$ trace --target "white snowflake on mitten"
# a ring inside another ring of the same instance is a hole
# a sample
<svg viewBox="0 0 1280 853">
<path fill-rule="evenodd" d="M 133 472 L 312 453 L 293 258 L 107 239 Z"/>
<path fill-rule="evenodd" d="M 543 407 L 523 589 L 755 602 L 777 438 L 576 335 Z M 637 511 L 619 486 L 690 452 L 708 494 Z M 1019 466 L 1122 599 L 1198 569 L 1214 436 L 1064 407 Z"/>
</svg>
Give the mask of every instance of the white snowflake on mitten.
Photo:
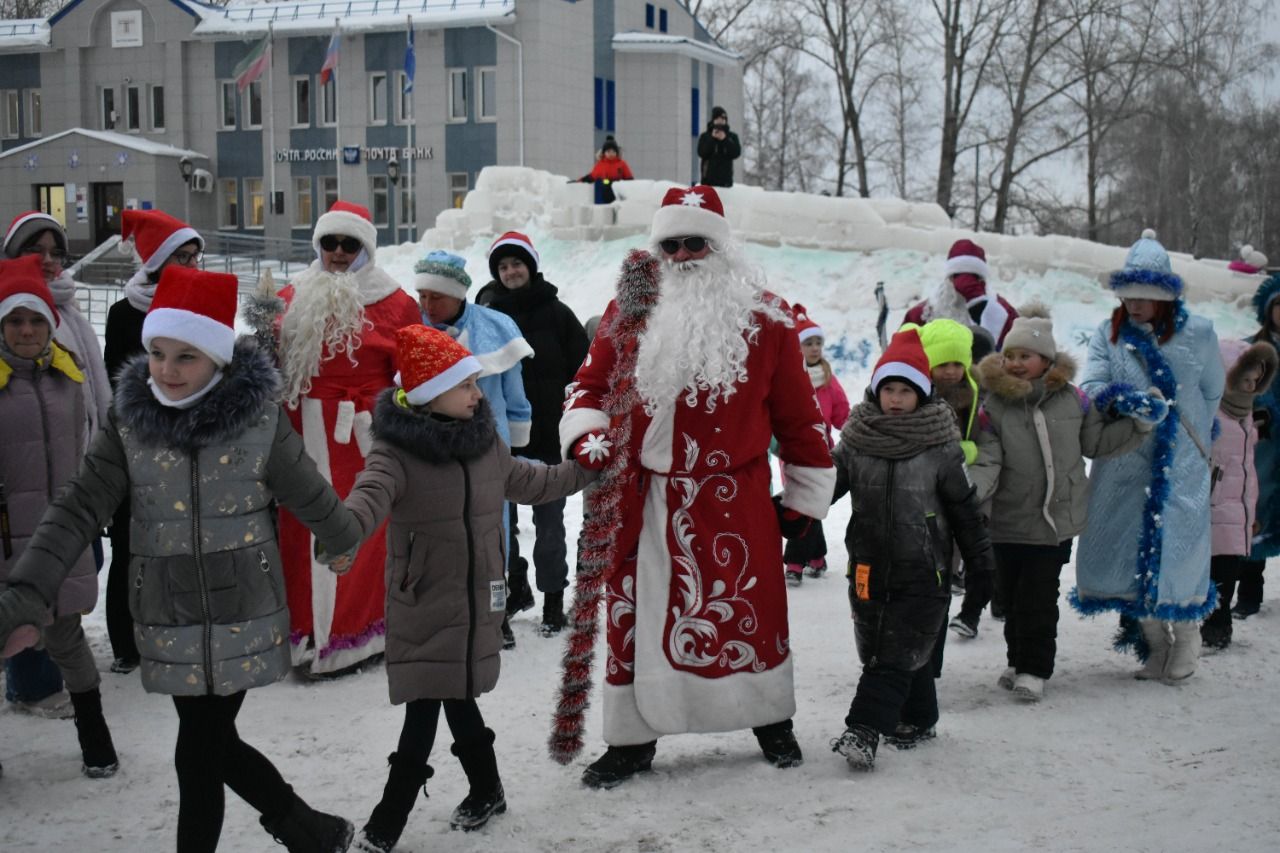
<svg viewBox="0 0 1280 853">
<path fill-rule="evenodd" d="M 609 458 L 612 443 L 606 439 L 604 433 L 590 433 L 583 438 L 577 454 L 584 457 L 591 463 L 598 463 Z"/>
</svg>

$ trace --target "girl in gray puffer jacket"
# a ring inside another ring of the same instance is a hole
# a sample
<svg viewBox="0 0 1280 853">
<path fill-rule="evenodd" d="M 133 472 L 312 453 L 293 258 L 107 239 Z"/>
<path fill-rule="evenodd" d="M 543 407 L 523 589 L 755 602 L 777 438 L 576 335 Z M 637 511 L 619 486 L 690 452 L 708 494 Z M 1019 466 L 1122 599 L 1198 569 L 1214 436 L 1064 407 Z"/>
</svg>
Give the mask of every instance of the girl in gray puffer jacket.
<svg viewBox="0 0 1280 853">
<path fill-rule="evenodd" d="M 442 707 L 455 742 L 452 747 L 468 779 L 470 792 L 450 818 L 453 828 L 476 829 L 507 807 L 497 768 L 493 732 L 486 727 L 475 699 L 496 686 L 506 607 L 504 501 L 537 504 L 561 499 L 581 489 L 593 476 L 573 460 L 550 466 L 515 457 L 497 435 L 493 415 L 475 382 L 482 365 L 448 334 L 417 324 L 397 332 L 398 382 L 404 387 L 387 389 L 378 400 L 373 419 L 374 442 L 363 470 L 345 501 L 367 537 L 387 519 L 386 663 L 391 702 L 407 704 L 397 750 L 389 756 L 389 778 L 358 843 L 362 851 L 389 851 L 397 844 L 419 791 L 434 772 L 427 764 Z"/>
<path fill-rule="evenodd" d="M 831 744 L 855 770 L 872 770 L 880 734 L 891 735 L 904 746 L 932 736 L 938 713 L 933 667 L 927 666 L 948 614 L 953 537 L 958 544 L 970 573 L 992 571 L 992 552 L 974 489 L 967 473 L 954 414 L 948 404 L 932 398 L 929 364 L 915 328 L 898 332 L 876 365 L 867 397 L 850 415 L 833 456 L 838 474 L 834 500 L 849 491 L 854 507 L 845 537 L 849 561 L 849 589 L 858 653 L 864 666 L 842 735 Z"/>
<path fill-rule="evenodd" d="M 175 757 L 180 792 L 177 837 L 178 853 L 215 850 L 222 823 L 225 785 L 260 812 L 263 826 L 294 853 L 346 851 L 355 832 L 349 821 L 309 809 L 266 758 L 239 738 L 235 721 L 248 689 L 278 681 L 290 670 L 289 620 L 272 510 L 276 499 L 311 527 L 330 554 L 350 552 L 359 541 L 356 522 L 315 467 L 278 402 L 279 374 L 251 338 L 237 343 L 233 326 L 237 301 L 235 276 L 170 266 L 163 273 L 141 334 L 148 354 L 128 362 L 119 377 L 112 416 L 94 440 L 77 475 L 50 505 L 26 550 L 9 575 L 10 588 L 0 595 L 0 637 L 7 637 L 15 626 L 37 622 L 75 561 L 122 500 L 131 501 L 130 601 L 146 691 L 171 694 L 180 720 Z"/>
</svg>

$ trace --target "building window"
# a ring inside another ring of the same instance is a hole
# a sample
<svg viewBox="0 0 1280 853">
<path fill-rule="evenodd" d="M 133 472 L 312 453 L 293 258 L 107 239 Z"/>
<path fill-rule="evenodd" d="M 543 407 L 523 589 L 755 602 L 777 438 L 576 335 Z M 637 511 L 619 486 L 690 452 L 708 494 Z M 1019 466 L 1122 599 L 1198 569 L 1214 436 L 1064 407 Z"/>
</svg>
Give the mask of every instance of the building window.
<svg viewBox="0 0 1280 853">
<path fill-rule="evenodd" d="M 694 137 L 699 136 L 701 130 L 699 121 L 700 105 L 700 89 L 694 86 L 691 91 L 691 132 Z"/>
<path fill-rule="evenodd" d="M 659 10 L 659 31 L 664 33 L 668 31 L 668 15 L 667 10 L 664 8 Z"/>
<path fill-rule="evenodd" d="M 294 187 L 294 209 L 293 228 L 308 228 L 312 226 L 313 218 L 313 205 L 312 182 L 310 177 L 295 177 L 293 181 Z"/>
<path fill-rule="evenodd" d="M 328 211 L 338 199 L 338 181 L 336 176 L 321 176 L 319 179 L 322 202 L 321 212 Z"/>
<path fill-rule="evenodd" d="M 218 130 L 233 130 L 236 126 L 236 109 L 237 93 L 235 81 L 219 81 L 220 105 L 218 119 Z"/>
<path fill-rule="evenodd" d="M 384 71 L 370 74 L 369 83 L 369 100 L 368 119 L 370 124 L 377 125 L 385 125 L 387 120 L 387 75 Z"/>
<path fill-rule="evenodd" d="M 292 123 L 293 127 L 308 127 L 311 123 L 311 101 L 310 96 L 311 80 L 309 76 L 293 78 Z"/>
<path fill-rule="evenodd" d="M 467 173 L 450 173 L 448 176 L 451 205 L 454 208 L 461 208 L 469 188 L 469 178 Z"/>
<path fill-rule="evenodd" d="M 152 131 L 160 132 L 166 129 L 164 90 L 164 86 L 151 86 L 150 106 L 151 118 L 150 127 Z"/>
<path fill-rule="evenodd" d="M 260 81 L 254 81 L 245 90 L 245 102 L 242 113 L 244 118 L 243 127 L 251 129 L 262 128 L 262 85 Z"/>
<path fill-rule="evenodd" d="M 606 129 L 610 132 L 615 131 L 615 81 L 611 80 L 606 80 Z"/>
<path fill-rule="evenodd" d="M 332 78 L 321 87 L 321 100 L 320 125 L 325 126 L 337 126 L 336 81 Z"/>
<path fill-rule="evenodd" d="M 33 137 L 42 136 L 42 105 L 41 94 L 39 90 L 29 90 L 28 95 L 28 110 L 27 115 L 28 135 Z"/>
<path fill-rule="evenodd" d="M 140 132 L 142 124 L 142 105 L 140 88 L 136 86 L 126 86 L 125 91 L 125 129 L 130 132 Z"/>
<path fill-rule="evenodd" d="M 3 107 L 4 111 L 3 136 L 7 138 L 14 138 L 20 136 L 20 96 L 17 90 L 5 90 L 3 94 Z"/>
<path fill-rule="evenodd" d="M 655 24 L 655 6 L 650 3 L 646 3 L 645 8 L 645 24 L 646 28 L 653 29 Z"/>
<path fill-rule="evenodd" d="M 449 88 L 447 121 L 452 122 L 465 122 L 468 116 L 467 93 L 467 69 L 448 69 Z"/>
<path fill-rule="evenodd" d="M 237 178 L 225 178 L 218 181 L 219 210 L 219 228 L 236 228 L 239 224 L 238 186 Z"/>
<path fill-rule="evenodd" d="M 388 189 L 389 183 L 388 178 L 384 175 L 378 176 L 370 176 L 370 195 L 371 201 L 370 208 L 373 224 L 378 227 L 386 227 L 389 223 L 389 193 Z"/>
<path fill-rule="evenodd" d="M 114 130 L 116 122 L 115 95 L 114 88 L 106 87 L 100 90 L 100 115 L 102 128 L 106 130 Z"/>
<path fill-rule="evenodd" d="M 262 228 L 265 223 L 265 199 L 263 187 L 263 180 L 259 178 L 245 178 L 244 182 L 245 188 L 245 205 L 247 209 L 246 220 L 244 224 L 246 228 Z"/>
<path fill-rule="evenodd" d="M 399 124 L 406 124 L 411 122 L 413 117 L 413 104 L 412 91 L 406 91 L 406 86 L 410 85 L 407 74 L 401 71 L 397 72 L 396 107 L 395 121 Z"/>
<path fill-rule="evenodd" d="M 496 80 L 497 72 L 496 68 L 477 68 L 477 90 L 478 110 L 477 121 L 496 121 L 497 117 L 496 86 Z"/>
<path fill-rule="evenodd" d="M 406 232 L 411 231 L 416 225 L 416 199 L 412 187 L 402 186 L 399 190 L 399 227 Z M 406 240 L 411 238 L 406 236 Z"/>
</svg>

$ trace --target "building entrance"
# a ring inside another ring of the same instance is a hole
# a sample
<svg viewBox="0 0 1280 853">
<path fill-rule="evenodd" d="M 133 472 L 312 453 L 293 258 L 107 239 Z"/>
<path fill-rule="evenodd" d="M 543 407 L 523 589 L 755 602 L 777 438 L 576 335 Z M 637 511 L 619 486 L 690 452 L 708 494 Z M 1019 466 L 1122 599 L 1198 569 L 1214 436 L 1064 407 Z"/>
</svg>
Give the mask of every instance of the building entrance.
<svg viewBox="0 0 1280 853">
<path fill-rule="evenodd" d="M 95 183 L 91 185 L 91 192 L 93 212 L 92 221 L 92 242 L 98 246 L 111 235 L 120 233 L 121 225 L 121 212 L 124 202 L 123 183 Z"/>
</svg>

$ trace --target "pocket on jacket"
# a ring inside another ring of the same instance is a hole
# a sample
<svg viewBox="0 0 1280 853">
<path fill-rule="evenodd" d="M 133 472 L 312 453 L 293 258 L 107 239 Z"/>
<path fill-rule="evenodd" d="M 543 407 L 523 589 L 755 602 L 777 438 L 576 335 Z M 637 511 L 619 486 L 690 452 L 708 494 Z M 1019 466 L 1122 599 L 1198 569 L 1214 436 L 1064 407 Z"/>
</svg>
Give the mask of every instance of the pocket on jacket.
<svg viewBox="0 0 1280 853">
<path fill-rule="evenodd" d="M 171 602 L 167 589 L 166 580 L 163 562 L 143 557 L 133 557 L 130 562 L 129 581 L 129 605 L 130 613 L 134 621 L 143 625 L 161 625 L 174 624 L 175 620 L 170 608 Z"/>
<path fill-rule="evenodd" d="M 414 605 L 418 598 L 418 587 L 425 572 L 427 556 L 427 537 L 411 532 L 408 537 L 408 552 L 403 564 L 403 571 L 398 571 L 399 566 L 394 568 L 387 591 L 390 598 L 407 605 Z"/>
</svg>

